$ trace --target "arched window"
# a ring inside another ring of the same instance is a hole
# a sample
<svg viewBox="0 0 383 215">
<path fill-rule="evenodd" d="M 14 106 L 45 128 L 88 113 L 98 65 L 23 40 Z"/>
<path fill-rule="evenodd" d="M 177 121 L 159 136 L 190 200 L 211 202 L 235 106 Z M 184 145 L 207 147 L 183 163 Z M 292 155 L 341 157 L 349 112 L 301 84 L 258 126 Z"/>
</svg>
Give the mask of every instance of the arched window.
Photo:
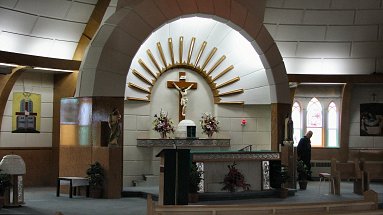
<svg viewBox="0 0 383 215">
<path fill-rule="evenodd" d="M 323 146 L 322 133 L 323 121 L 322 106 L 316 97 L 312 98 L 308 104 L 307 109 L 307 116 L 306 121 L 307 125 L 306 128 L 308 132 L 310 130 L 313 131 L 313 135 L 311 138 L 311 144 L 312 146 L 321 147 Z"/>
<path fill-rule="evenodd" d="M 295 101 L 292 107 L 292 112 L 291 116 L 293 123 L 293 135 L 294 145 L 297 145 L 301 137 L 302 124 L 301 121 L 301 107 L 299 103 Z"/>
<path fill-rule="evenodd" d="M 338 129 L 338 120 L 336 104 L 333 102 L 332 102 L 328 105 L 328 109 L 327 124 L 328 122 L 327 131 L 327 146 L 330 147 L 337 147 L 338 145 L 338 137 L 337 133 Z"/>
</svg>

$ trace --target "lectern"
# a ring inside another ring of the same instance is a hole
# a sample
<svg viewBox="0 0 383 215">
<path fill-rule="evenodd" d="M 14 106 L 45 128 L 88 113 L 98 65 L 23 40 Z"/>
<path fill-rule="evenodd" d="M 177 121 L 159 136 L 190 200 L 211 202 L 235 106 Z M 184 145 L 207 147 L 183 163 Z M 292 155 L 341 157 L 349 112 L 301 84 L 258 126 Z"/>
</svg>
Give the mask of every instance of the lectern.
<svg viewBox="0 0 383 215">
<path fill-rule="evenodd" d="M 13 199 L 12 203 L 10 203 L 10 199 L 6 199 L 6 204 L 4 204 L 4 206 L 9 207 L 17 207 L 24 203 L 24 196 L 23 177 L 26 173 L 26 168 L 24 160 L 19 156 L 17 155 L 12 154 L 10 155 L 5 155 L 0 162 L 0 169 L 1 169 L 6 173 L 11 175 L 12 185 L 12 191 Z M 10 198 L 10 194 L 9 192 L 8 198 Z"/>
<path fill-rule="evenodd" d="M 190 149 L 164 149 L 156 156 L 161 158 L 160 161 L 160 168 L 159 191 L 159 205 L 187 205 L 188 201 L 190 164 Z"/>
</svg>

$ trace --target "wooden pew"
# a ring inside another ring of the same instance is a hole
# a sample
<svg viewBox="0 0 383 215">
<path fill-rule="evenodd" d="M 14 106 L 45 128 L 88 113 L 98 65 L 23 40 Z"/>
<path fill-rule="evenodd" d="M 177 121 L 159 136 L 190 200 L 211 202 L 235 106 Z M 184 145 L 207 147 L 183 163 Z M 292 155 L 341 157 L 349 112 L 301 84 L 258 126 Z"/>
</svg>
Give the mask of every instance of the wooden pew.
<svg viewBox="0 0 383 215">
<path fill-rule="evenodd" d="M 369 184 L 371 180 L 378 181 L 383 181 L 383 150 L 369 149 L 360 149 L 356 150 L 352 150 L 350 156 L 354 161 L 354 170 L 352 170 L 352 165 L 349 163 L 344 163 L 332 162 L 332 172 L 334 172 L 334 176 L 338 177 L 338 181 L 346 179 L 350 179 L 354 180 L 354 193 L 361 194 L 365 191 L 369 189 Z M 336 184 L 335 188 L 339 189 L 340 182 Z"/>
<path fill-rule="evenodd" d="M 357 157 L 361 164 L 361 169 L 366 172 L 368 172 L 369 178 L 369 180 L 376 180 L 383 181 L 383 151 L 379 150 L 369 150 L 365 149 L 363 150 L 359 150 Z"/>
<path fill-rule="evenodd" d="M 364 193 L 364 199 L 357 201 L 326 202 L 310 203 L 284 204 L 262 204 L 224 205 L 156 205 L 152 200 L 151 195 L 148 195 L 147 204 L 147 215 L 192 215 L 196 214 L 201 215 L 224 215 L 239 214 L 243 215 L 264 214 L 343 214 L 366 214 L 383 214 L 383 210 L 378 210 L 378 195 L 376 192 L 369 190 Z"/>
<path fill-rule="evenodd" d="M 331 164 L 331 175 L 334 179 L 334 183 L 335 187 L 334 187 L 336 195 L 340 195 L 340 184 L 341 180 L 353 180 L 354 184 L 354 193 L 361 195 L 366 191 L 369 189 L 369 177 L 368 172 L 364 171 L 363 168 L 363 164 L 358 160 L 356 158 L 354 162 L 350 162 L 344 163 L 338 162 L 334 159 L 332 159 Z"/>
</svg>

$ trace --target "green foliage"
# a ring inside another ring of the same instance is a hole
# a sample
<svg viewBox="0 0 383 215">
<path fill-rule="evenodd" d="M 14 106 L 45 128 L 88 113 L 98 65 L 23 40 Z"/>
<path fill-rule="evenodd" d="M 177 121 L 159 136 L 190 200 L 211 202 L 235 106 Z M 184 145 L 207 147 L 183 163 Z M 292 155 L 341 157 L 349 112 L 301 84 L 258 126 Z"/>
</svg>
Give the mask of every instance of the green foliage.
<svg viewBox="0 0 383 215">
<path fill-rule="evenodd" d="M 282 187 L 283 187 L 283 184 L 287 182 L 289 178 L 288 171 L 288 167 L 284 165 L 281 165 L 281 170 L 280 174 Z"/>
<path fill-rule="evenodd" d="M 88 177 L 90 186 L 94 188 L 100 188 L 103 186 L 104 178 L 104 170 L 100 163 L 96 161 L 95 163 L 91 164 L 90 165 L 86 172 Z"/>
<path fill-rule="evenodd" d="M 203 171 L 200 171 L 197 166 L 196 163 L 192 163 L 190 171 L 189 184 L 189 193 L 197 193 L 200 189 L 200 183 L 203 179 L 202 177 Z"/>
<path fill-rule="evenodd" d="M 298 180 L 299 181 L 303 181 L 307 180 L 309 173 L 309 171 L 307 165 L 301 160 L 300 159 L 297 163 Z"/>
<path fill-rule="evenodd" d="M 238 187 L 244 188 L 242 189 L 245 190 L 249 190 L 250 186 L 250 184 L 247 184 L 245 180 L 244 175 L 235 167 L 236 165 L 235 161 L 232 165 L 228 165 L 229 173 L 225 175 L 224 182 L 223 180 L 224 188 L 223 186 L 222 190 L 227 190 L 231 192 L 235 192 L 235 188 Z"/>
<path fill-rule="evenodd" d="M 2 170 L 0 168 L 0 194 L 3 194 L 6 188 L 10 187 L 11 185 L 11 176 L 9 174 L 1 173 Z"/>
</svg>

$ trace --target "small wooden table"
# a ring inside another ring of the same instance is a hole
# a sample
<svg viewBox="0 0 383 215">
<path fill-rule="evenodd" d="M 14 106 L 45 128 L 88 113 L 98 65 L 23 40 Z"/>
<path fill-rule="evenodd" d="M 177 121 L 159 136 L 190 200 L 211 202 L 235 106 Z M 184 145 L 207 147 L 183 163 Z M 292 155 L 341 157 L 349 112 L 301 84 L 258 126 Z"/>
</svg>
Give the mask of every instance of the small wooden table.
<svg viewBox="0 0 383 215">
<path fill-rule="evenodd" d="M 86 197 L 89 197 L 89 182 L 88 178 L 82 177 L 58 177 L 57 180 L 57 190 L 56 195 L 57 197 L 60 196 L 60 185 L 69 185 L 69 198 L 72 198 L 73 196 L 73 188 L 74 190 L 74 195 L 76 195 L 76 187 L 85 186 L 86 188 Z"/>
</svg>

